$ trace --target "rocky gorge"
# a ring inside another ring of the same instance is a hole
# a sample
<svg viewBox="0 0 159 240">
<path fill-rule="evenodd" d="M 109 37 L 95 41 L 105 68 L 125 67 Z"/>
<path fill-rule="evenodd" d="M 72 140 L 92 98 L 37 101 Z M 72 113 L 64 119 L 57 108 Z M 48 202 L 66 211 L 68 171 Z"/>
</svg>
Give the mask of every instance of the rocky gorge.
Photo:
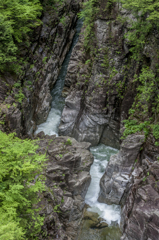
<svg viewBox="0 0 159 240">
<path fill-rule="evenodd" d="M 8 132 L 16 131 L 17 136 L 33 138 L 37 140 L 40 152 L 47 152 L 46 185 L 46 191 L 40 196 L 42 209 L 40 213 L 45 218 L 40 239 L 51 239 L 72 240 L 77 239 L 78 235 L 84 238 L 80 230 L 84 225 L 82 218 L 84 213 L 83 220 L 92 221 L 89 211 L 84 214 L 85 197 L 91 181 L 90 170 L 93 160 L 93 156 L 89 150 L 91 146 L 102 144 L 120 150 L 114 155 L 110 154 L 110 159 L 102 174 L 98 199 L 99 203 L 111 205 L 115 204 L 121 206 L 121 215 L 120 228 L 122 233 L 121 240 L 159 240 L 158 222 L 159 218 L 159 165 L 158 161 L 159 153 L 159 147 L 155 144 L 156 140 L 151 132 L 145 139 L 144 130 L 129 134 L 124 140 L 120 139 L 125 129 L 123 120 L 128 119 L 130 110 L 135 100 L 139 83 L 133 81 L 134 74 L 139 73 L 143 65 L 149 66 L 152 71 L 157 75 L 158 53 L 158 34 L 155 30 L 148 36 L 149 40 L 141 53 L 144 61 L 138 62 L 131 58 L 132 54 L 130 50 L 131 44 L 124 36 L 130 25 L 129 19 L 136 21 L 131 12 L 124 9 L 120 3 L 112 2 L 108 7 L 108 1 L 100 0 L 98 14 L 94 14 L 91 41 L 92 48 L 85 50 L 84 41 L 85 26 L 82 27 L 78 41 L 72 50 L 68 64 L 66 76 L 64 80 L 63 96 L 66 97 L 64 105 L 61 110 L 60 121 L 56 127 L 56 135 L 46 135 L 42 132 L 35 132 L 46 121 L 50 112 L 52 98 L 51 91 L 57 80 L 63 62 L 70 48 L 75 32 L 75 27 L 80 6 L 80 2 L 74 1 L 69 1 L 57 6 L 56 11 L 48 9 L 43 12 L 42 20 L 43 25 L 31 34 L 32 44 L 28 50 L 25 46 L 21 46 L 21 54 L 29 58 L 29 63 L 24 67 L 23 76 L 17 76 L 11 73 L 2 73 L 0 77 L 0 112 L 1 130 Z M 141 115 L 142 109 L 135 111 L 139 118 L 146 120 L 152 117 L 151 104 L 148 105 L 149 110 L 148 115 Z M 89 225 L 89 234 L 93 236 L 91 232 L 98 224 L 101 228 L 101 222 L 97 221 L 96 225 Z M 110 235 L 105 230 L 100 239 L 107 239 Z M 23 93 L 22 101 L 19 100 L 19 92 Z M 20 84 L 20 88 L 15 85 L 18 80 Z M 119 233 L 114 239 L 120 239 Z M 126 22 L 120 19 L 128 18 Z M 93 239 L 98 239 L 98 235 Z"/>
<path fill-rule="evenodd" d="M 130 22 L 122 23 L 117 16 L 134 18 L 129 11 L 124 10 L 120 4 L 113 3 L 109 9 L 106 7 L 107 3 L 101 0 L 98 14 L 94 21 L 94 34 L 93 47 L 95 50 L 94 56 L 83 51 L 84 41 L 83 35 L 73 50 L 68 68 L 65 84 L 67 88 L 70 88 L 70 93 L 66 99 L 59 129 L 61 135 L 69 135 L 74 137 L 79 141 L 89 141 L 93 146 L 100 142 L 113 147 L 120 148 L 119 153 L 111 157 L 104 174 L 100 182 L 100 191 L 98 201 L 110 204 L 119 204 L 122 206 L 121 219 L 121 229 L 123 233 L 122 239 L 128 240 L 137 239 L 159 239 L 157 224 L 158 220 L 158 204 L 157 173 L 153 173 L 153 165 L 158 170 L 158 148 L 155 144 L 155 139 L 151 133 L 145 142 L 145 135 L 135 134 L 129 135 L 122 143 L 119 139 L 124 130 L 122 121 L 128 118 L 130 109 L 137 93 L 137 85 L 133 81 L 133 75 L 141 69 L 142 64 L 147 64 L 155 74 L 158 61 L 155 51 L 158 40 L 156 33 L 149 35 L 149 44 L 145 45 L 142 54 L 143 62 L 139 63 L 131 59 L 130 42 L 123 36 L 128 29 Z M 149 111 L 148 116 L 143 116 L 138 112 L 140 118 L 151 118 L 151 111 Z M 151 196 L 157 196 L 152 201 Z"/>
<path fill-rule="evenodd" d="M 38 206 L 42 206 L 40 213 L 45 216 L 44 224 L 42 228 L 42 233 L 39 239 L 75 239 L 78 231 L 85 203 L 84 198 L 91 180 L 89 172 L 90 167 L 93 161 L 93 156 L 88 150 L 91 144 L 84 142 L 80 143 L 71 137 L 68 142 L 67 137 L 60 137 L 44 135 L 44 133 L 40 133 L 37 135 L 39 147 L 40 146 L 39 150 L 42 154 L 47 148 L 47 154 L 48 158 L 46 172 L 46 191 L 41 194 L 40 198 L 41 200 Z"/>
<path fill-rule="evenodd" d="M 41 19 L 42 25 L 35 29 L 30 36 L 30 45 L 27 49 L 26 45 L 20 45 L 20 56 L 27 60 L 26 65 L 22 65 L 23 69 L 22 74 L 18 75 L 5 72 L 1 74 L 0 80 L 1 86 L 0 85 L 1 114 L 0 118 L 2 123 L 1 128 L 9 132 L 15 130 L 18 136 L 27 134 L 31 135 L 35 129 L 37 124 L 44 122 L 47 118 L 50 108 L 52 98 L 49 90 L 52 89 L 57 79 L 60 68 L 69 49 L 75 32 L 75 25 L 77 18 L 77 13 L 79 10 L 79 3 L 72 1 L 60 3 L 55 5 L 55 9 L 50 6 L 47 1 L 43 1 L 44 9 Z M 16 85 L 17 81 L 19 85 Z"/>
</svg>

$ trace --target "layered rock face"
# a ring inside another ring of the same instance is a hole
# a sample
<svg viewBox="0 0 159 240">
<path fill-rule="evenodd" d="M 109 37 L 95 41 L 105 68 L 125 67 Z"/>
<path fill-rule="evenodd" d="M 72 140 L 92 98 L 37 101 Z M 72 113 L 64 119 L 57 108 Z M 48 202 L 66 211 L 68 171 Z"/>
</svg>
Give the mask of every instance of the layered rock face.
<svg viewBox="0 0 159 240">
<path fill-rule="evenodd" d="M 122 121 L 128 118 L 128 113 L 134 101 L 137 91 L 138 82 L 133 82 L 134 76 L 136 73 L 140 72 L 143 65 L 148 66 L 157 75 L 157 71 L 156 67 L 158 63 L 157 54 L 158 35 L 156 33 L 152 33 L 149 37 L 149 43 L 146 44 L 141 54 L 142 56 L 143 62 L 139 63 L 131 58 L 132 54 L 130 50 L 131 46 L 127 39 L 124 37 L 130 25 L 129 21 L 123 23 L 120 19 L 129 18 L 133 19 L 131 13 L 125 10 L 119 5 L 115 3 L 111 3 L 111 8 L 107 10 L 107 5 L 106 1 L 100 1 L 100 10 L 94 21 L 94 27 L 92 28 L 93 36 L 92 45 L 90 49 L 91 53 L 84 48 L 84 37 L 81 36 L 78 43 L 73 50 L 68 68 L 67 75 L 65 81 L 65 85 L 68 89 L 70 91 L 65 101 L 65 106 L 62 114 L 61 123 L 59 130 L 59 135 L 68 135 L 74 137 L 79 141 L 89 141 L 92 145 L 96 145 L 100 142 L 113 147 L 119 148 L 120 144 L 120 130 L 122 130 L 123 125 Z M 141 113 L 137 114 L 141 117 Z"/>
<path fill-rule="evenodd" d="M 122 215 L 121 226 L 123 231 L 123 235 L 121 240 L 142 240 L 146 239 L 151 240 L 159 240 L 159 229 L 158 225 L 159 219 L 159 164 L 157 161 L 151 162 L 148 158 L 142 160 L 142 166 L 136 168 L 133 173 L 133 183 L 131 188 L 125 205 L 122 210 Z"/>
<path fill-rule="evenodd" d="M 128 59 L 129 51 L 128 47 L 123 39 L 124 33 L 123 24 L 116 20 L 119 10 L 118 6 L 115 3 L 112 12 L 104 13 L 102 9 L 106 7 L 106 3 L 103 3 L 100 10 L 102 17 L 97 19 L 94 23 L 94 36 L 95 40 L 93 48 L 95 52 L 93 57 L 88 54 L 84 49 L 84 38 L 81 36 L 79 41 L 73 50 L 71 57 L 65 82 L 66 87 L 70 88 L 70 93 L 65 102 L 65 107 L 62 114 L 61 124 L 59 130 L 60 135 L 69 135 L 74 137 L 79 141 L 89 141 L 92 145 L 96 145 L 100 142 L 114 147 L 119 148 L 119 136 L 120 122 L 127 117 L 128 111 L 132 104 L 134 98 L 135 92 L 129 81 L 128 91 L 124 92 L 125 87 L 127 84 L 124 69 Z"/>
<path fill-rule="evenodd" d="M 70 1 L 57 3 L 54 7 L 49 5 L 47 1 L 43 1 L 44 11 L 42 17 L 42 24 L 34 31 L 30 37 L 30 46 L 28 47 L 21 44 L 20 48 L 20 55 L 26 62 L 22 67 L 22 73 L 17 75 L 9 73 L 2 73 L 0 77 L 0 115 L 1 129 L 10 132 L 15 130 L 18 136 L 26 134 L 31 135 L 35 129 L 36 125 L 44 122 L 47 118 L 50 108 L 52 98 L 50 92 L 57 79 L 60 67 L 70 47 L 75 32 L 74 29 L 77 17 L 76 15 L 79 10 L 79 2 L 72 0 L 68 0 Z"/>
<path fill-rule="evenodd" d="M 125 201 L 126 196 L 127 198 L 127 192 L 129 191 L 131 184 L 132 176 L 132 172 L 134 168 L 135 162 L 136 161 L 142 145 L 144 141 L 145 137 L 144 135 L 130 135 L 122 142 L 120 150 L 118 154 L 111 156 L 110 160 L 105 171 L 105 173 L 101 179 L 100 184 L 100 191 L 98 201 L 100 202 L 104 202 L 108 204 L 115 204 L 122 205 Z"/>
<path fill-rule="evenodd" d="M 78 43 L 73 50 L 65 82 L 66 86 L 70 92 L 65 101 L 65 106 L 62 115 L 59 131 L 60 135 L 67 135 L 75 137 L 79 141 L 89 141 L 93 146 L 100 142 L 113 147 L 119 148 L 120 143 L 119 141 L 120 131 L 124 131 L 122 120 L 127 119 L 129 110 L 133 104 L 137 91 L 138 83 L 133 83 L 134 74 L 141 71 L 142 64 L 147 66 L 156 74 L 157 68 L 155 67 L 158 62 L 157 57 L 157 48 L 158 36 L 154 31 L 149 38 L 149 43 L 146 44 L 142 53 L 143 63 L 138 63 L 131 59 L 131 55 L 129 42 L 124 38 L 129 22 L 123 23 L 117 20 L 117 16 L 134 18 L 131 14 L 116 4 L 112 4 L 109 12 L 104 12 L 105 5 L 104 1 L 100 1 L 100 13 L 94 23 L 94 39 L 93 46 L 96 52 L 93 56 L 88 52 L 84 51 L 84 39 L 82 35 Z M 158 191 L 157 186 L 158 176 L 158 164 L 157 160 L 159 151 L 152 136 L 145 141 L 143 135 L 134 134 L 130 136 L 122 142 L 119 153 L 111 158 L 104 175 L 101 180 L 101 189 L 98 201 L 110 204 L 121 204 L 122 208 L 122 213 L 121 228 L 123 232 L 122 240 L 154 240 L 159 239 L 159 230 L 157 226 L 158 216 Z M 138 112 L 137 118 L 141 118 L 143 122 L 149 118 L 142 113 Z M 148 112 L 151 116 L 151 105 Z"/>
<path fill-rule="evenodd" d="M 85 204 L 84 200 L 91 178 L 89 173 L 90 167 L 93 161 L 93 157 L 89 150 L 90 144 L 85 142 L 79 143 L 75 139 L 66 137 L 46 136 L 41 132 L 36 136 L 41 138 L 37 142 L 40 147 L 38 151 L 42 153 L 46 153 L 47 158 L 48 156 L 47 166 L 45 174 L 46 176 L 46 191 L 41 194 L 40 195 L 41 202 L 39 204 L 42 209 L 40 213 L 45 217 L 44 223 L 41 234 L 39 239 L 51 239 L 72 240 L 76 238 L 83 211 L 84 206 Z"/>
<path fill-rule="evenodd" d="M 102 178 L 100 182 L 100 186 L 99 201 L 109 204 L 119 204 L 122 206 L 121 217 L 121 229 L 123 234 L 120 240 L 144 240 L 146 239 L 155 240 L 159 239 L 159 230 L 158 225 L 159 211 L 158 213 L 159 197 L 158 181 L 159 177 L 159 164 L 157 160 L 159 151 L 158 148 L 153 146 L 152 137 L 148 138 L 145 145 L 143 135 L 137 135 L 133 134 L 128 136 L 122 143 L 119 153 L 111 157 L 106 169 L 105 173 Z"/>
<path fill-rule="evenodd" d="M 90 144 L 82 142 L 86 141 L 95 146 L 100 142 L 113 147 L 119 148 L 119 130 L 123 130 L 122 120 L 127 119 L 129 111 L 136 95 L 136 83 L 133 83 L 133 77 L 135 73 L 141 70 L 141 65 L 131 59 L 130 47 L 124 35 L 127 30 L 127 23 L 120 22 L 117 18 L 118 14 L 124 18 L 131 15 L 127 11 L 123 10 L 119 4 L 112 3 L 111 8 L 106 10 L 106 1 L 101 1 L 99 16 L 95 20 L 93 29 L 94 35 L 93 46 L 94 50 L 93 54 L 84 50 L 84 38 L 82 34 L 72 53 L 65 83 L 68 94 L 63 112 L 59 131 L 60 135 L 71 136 L 75 137 L 80 143 L 71 138 L 71 146 L 68 137 L 59 137 L 39 135 L 42 140 L 37 140 L 41 147 L 39 151 L 46 152 L 49 159 L 46 172 L 46 181 L 47 191 L 40 196 L 42 209 L 41 213 L 46 217 L 43 228 L 44 236 L 40 239 L 51 239 L 72 240 L 76 238 L 84 205 L 84 198 L 90 182 L 89 171 L 93 158 L 88 149 Z M 21 46 L 21 56 L 30 58 L 24 69 L 22 76 L 18 77 L 13 74 L 6 73 L 0 75 L 0 129 L 7 131 L 16 131 L 17 135 L 32 134 L 36 126 L 46 120 L 50 109 L 51 97 L 50 90 L 56 81 L 60 67 L 69 48 L 74 34 L 74 27 L 79 6 L 77 2 L 69 0 L 58 6 L 56 10 L 44 11 L 42 19 L 43 25 L 34 32 L 32 38 L 31 48 L 27 50 L 26 46 Z M 111 204 L 122 204 L 122 213 L 121 228 L 123 232 L 122 240 L 155 240 L 159 239 L 158 217 L 159 197 L 158 183 L 159 179 L 159 168 L 157 160 L 159 149 L 155 147 L 153 139 L 148 139 L 141 150 L 144 138 L 142 135 L 133 135 L 124 140 L 119 153 L 111 158 L 104 175 L 101 180 L 101 189 L 99 197 L 99 201 Z M 155 32 L 150 38 L 149 44 L 145 46 L 143 53 L 145 63 L 156 74 L 157 53 L 158 37 Z M 16 85 L 19 80 L 20 87 Z"/>
</svg>

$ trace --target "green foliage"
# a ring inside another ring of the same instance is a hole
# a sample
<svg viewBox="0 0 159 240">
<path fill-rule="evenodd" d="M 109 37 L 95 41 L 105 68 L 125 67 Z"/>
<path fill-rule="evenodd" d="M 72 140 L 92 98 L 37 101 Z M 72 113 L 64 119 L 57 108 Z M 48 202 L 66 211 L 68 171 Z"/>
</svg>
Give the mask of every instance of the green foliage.
<svg viewBox="0 0 159 240">
<path fill-rule="evenodd" d="M 141 1 L 135 0 L 134 1 L 128 0 L 121 0 L 121 1 L 123 5 L 123 9 L 124 8 L 131 10 L 137 17 L 145 17 L 147 21 L 149 21 L 157 25 L 158 25 L 159 18 L 159 14 L 158 10 L 159 8 L 159 4 L 158 0 L 139 0 Z"/>
<path fill-rule="evenodd" d="M 37 26 L 41 22 L 36 18 L 41 15 L 42 8 L 40 3 L 39 0 L 1 0 L 0 3 L 0 71 L 4 71 L 7 63 L 11 63 L 16 61 L 17 60 L 17 56 L 18 44 L 27 39 L 27 35 L 31 30 L 32 28 Z"/>
<path fill-rule="evenodd" d="M 43 222 L 43 218 L 38 213 L 39 209 L 34 209 L 33 206 L 38 203 L 37 192 L 44 190 L 44 183 L 43 185 L 44 178 L 40 175 L 44 166 L 44 161 L 46 160 L 45 155 L 40 155 L 36 153 L 38 147 L 35 142 L 27 139 L 26 140 L 22 140 L 16 137 L 14 133 L 8 135 L 0 131 L 0 240 L 7 240 L 36 239 L 36 235 L 40 230 L 41 226 Z"/>
<path fill-rule="evenodd" d="M 148 135 L 149 131 L 149 127 L 150 123 L 149 121 L 145 121 L 140 123 L 136 120 L 131 120 L 130 119 L 122 121 L 126 124 L 124 125 L 125 127 L 125 131 L 124 131 L 122 139 L 126 137 L 131 134 L 139 132 L 141 132 L 142 132 L 142 130 L 146 137 Z"/>
<path fill-rule="evenodd" d="M 152 71 L 149 67 L 143 67 L 140 74 L 134 76 L 134 82 L 138 82 L 137 93 L 133 104 L 131 109 L 129 111 L 129 115 L 130 113 L 129 119 L 124 121 L 125 125 L 125 129 L 126 128 L 124 132 L 123 137 L 125 137 L 130 134 L 138 132 L 144 131 L 146 138 L 151 131 L 156 139 L 158 139 L 159 137 L 159 126 L 153 124 L 153 121 L 156 121 L 156 116 L 158 115 L 159 111 L 159 99 L 158 90 L 159 80 Z M 148 119 L 150 119 L 149 121 L 145 120 L 148 117 L 150 110 L 153 117 Z"/>
<path fill-rule="evenodd" d="M 79 13 L 79 17 L 84 20 L 84 25 L 85 29 L 84 32 L 84 44 L 85 48 L 90 48 L 90 41 L 91 43 L 93 36 L 94 38 L 93 26 L 94 28 L 94 21 L 95 17 L 99 11 L 98 0 L 88 0 L 83 3 L 83 10 Z"/>
<path fill-rule="evenodd" d="M 14 86 L 14 87 L 18 88 L 21 87 L 21 82 L 19 81 L 15 83 Z"/>
<path fill-rule="evenodd" d="M 65 28 L 66 26 L 66 17 L 64 15 L 60 20 L 60 21 Z"/>
<path fill-rule="evenodd" d="M 72 145 L 72 141 L 68 138 L 66 142 L 64 143 L 67 145 Z"/>
<path fill-rule="evenodd" d="M 86 65 L 90 63 L 91 61 L 89 58 L 85 63 Z"/>
<path fill-rule="evenodd" d="M 50 5 L 52 8 L 53 9 L 56 11 L 58 10 L 58 7 L 63 5 L 65 1 L 66 0 L 43 0 L 42 3 L 43 6 L 45 11 L 49 10 L 50 12 Z"/>
<path fill-rule="evenodd" d="M 20 103 L 22 103 L 22 102 L 25 97 L 26 96 L 22 93 L 22 89 L 20 89 L 18 94 L 15 94 L 15 96 L 16 100 Z"/>
<path fill-rule="evenodd" d="M 128 0 L 121 0 L 122 6 L 124 8 L 130 10 L 136 19 L 136 21 L 132 20 L 131 21 L 131 26 L 126 36 L 132 45 L 131 52 L 133 53 L 133 57 L 136 61 L 140 59 L 140 54 L 145 44 L 147 39 L 146 39 L 149 34 L 155 26 L 158 30 L 159 24 L 159 14 L 158 7 L 159 9 L 159 4 L 158 0 L 139 0 L 141 1 L 135 0 L 134 1 Z"/>
<path fill-rule="evenodd" d="M 152 98 L 155 105 L 152 108 L 152 112 L 156 114 L 159 112 L 159 103 L 158 88 L 159 80 L 152 71 L 149 67 L 143 67 L 141 72 L 137 78 L 137 75 L 134 76 L 134 82 L 137 81 L 139 82 L 139 86 L 137 88 L 138 93 L 135 99 L 135 101 L 134 105 L 136 104 L 135 108 L 138 108 L 140 111 L 142 108 L 143 113 L 148 113 L 148 107 L 151 102 L 152 102 Z"/>
<path fill-rule="evenodd" d="M 44 64 L 46 63 L 47 59 L 47 57 L 44 57 L 42 61 Z"/>
<path fill-rule="evenodd" d="M 147 178 L 148 177 L 144 177 L 143 180 L 143 182 L 145 182 Z"/>
<path fill-rule="evenodd" d="M 140 65 L 142 64 L 142 69 L 138 71 L 138 74 L 134 75 L 134 82 L 137 87 L 137 94 L 134 100 L 132 107 L 129 111 L 129 119 L 124 121 L 125 125 L 125 130 L 123 135 L 123 139 L 128 135 L 133 133 L 140 132 L 144 133 L 147 138 L 150 131 L 157 140 L 159 136 L 159 128 L 156 122 L 158 121 L 157 117 L 159 113 L 159 96 L 158 92 L 159 86 L 159 81 L 158 74 L 153 72 L 148 66 L 144 66 L 142 62 L 146 62 L 143 58 L 143 51 L 145 44 L 149 44 L 149 37 L 151 33 L 155 30 L 159 30 L 159 0 L 133 0 L 135 1 L 127 0 L 120 0 L 122 7 L 128 10 L 132 13 L 135 18 L 128 19 L 126 17 L 124 20 L 129 22 L 128 29 L 127 33 L 125 34 L 125 38 L 127 38 L 131 47 L 130 49 L 132 58 L 137 61 Z M 123 21 L 123 16 L 118 16 Z M 158 145 L 158 141 L 154 144 Z"/>
<path fill-rule="evenodd" d="M 152 130 L 153 135 L 156 140 L 159 140 L 159 124 L 155 124 L 154 126 L 153 124 L 153 132 Z M 158 146 L 159 146 L 159 142 L 155 142 L 155 145 Z"/>
<path fill-rule="evenodd" d="M 55 206 L 53 211 L 59 213 L 61 211 L 58 209 L 60 206 L 60 204 Z"/>
</svg>

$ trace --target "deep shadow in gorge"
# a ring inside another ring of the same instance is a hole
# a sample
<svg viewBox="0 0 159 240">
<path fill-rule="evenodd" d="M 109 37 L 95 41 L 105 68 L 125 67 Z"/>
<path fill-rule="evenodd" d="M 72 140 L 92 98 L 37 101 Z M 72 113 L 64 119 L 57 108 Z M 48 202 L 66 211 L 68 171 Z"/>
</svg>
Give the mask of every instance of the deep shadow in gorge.
<svg viewBox="0 0 159 240">
<path fill-rule="evenodd" d="M 56 82 L 54 87 L 51 92 L 52 98 L 51 110 L 50 111 L 46 121 L 40 125 L 38 125 L 35 134 L 39 133 L 40 131 L 44 131 L 45 134 L 51 135 L 55 134 L 58 135 L 58 129 L 60 122 L 61 118 L 61 114 L 63 110 L 65 104 L 65 100 L 63 96 L 62 97 L 62 92 L 65 82 L 65 78 L 67 73 L 67 69 L 71 55 L 72 51 L 74 47 L 78 41 L 79 35 L 83 22 L 82 18 L 77 20 L 76 28 L 76 32 L 72 42 L 72 44 L 68 53 L 66 56 L 61 68 Z"/>
</svg>

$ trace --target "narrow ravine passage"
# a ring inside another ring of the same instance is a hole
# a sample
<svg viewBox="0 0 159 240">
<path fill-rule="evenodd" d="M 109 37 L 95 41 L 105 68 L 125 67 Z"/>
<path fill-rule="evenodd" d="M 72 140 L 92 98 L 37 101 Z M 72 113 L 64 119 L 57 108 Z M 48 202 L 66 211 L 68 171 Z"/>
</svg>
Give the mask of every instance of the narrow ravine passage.
<svg viewBox="0 0 159 240">
<path fill-rule="evenodd" d="M 88 211 L 92 212 L 97 213 L 100 218 L 109 225 L 109 227 L 103 228 L 99 231 L 93 229 L 82 227 L 78 240 L 91 239 L 98 240 L 96 239 L 103 240 L 107 239 L 112 240 L 120 240 L 120 233 L 118 225 L 120 222 L 120 207 L 115 205 L 108 205 L 97 201 L 100 188 L 99 184 L 102 176 L 106 168 L 106 166 L 109 160 L 111 155 L 116 154 L 118 150 L 101 144 L 100 145 L 93 147 L 90 149 L 94 157 L 94 162 L 91 168 L 90 172 L 92 180 L 85 198 L 85 202 L 89 205 Z M 52 91 L 52 106 L 50 112 L 46 121 L 38 126 L 35 134 L 36 134 L 42 131 L 46 134 L 51 135 L 56 134 L 58 137 L 58 129 L 60 122 L 62 111 L 65 103 L 65 99 L 61 95 L 64 85 L 65 79 L 67 73 L 67 69 L 72 51 L 73 48 L 77 42 L 82 25 L 82 20 L 79 19 L 77 22 L 76 31 L 71 48 L 64 61 L 61 69 L 56 83 Z"/>
<path fill-rule="evenodd" d="M 43 123 L 37 126 L 37 129 L 35 133 L 36 134 L 42 131 L 46 134 L 51 135 L 56 134 L 58 137 L 58 129 L 63 108 L 65 103 L 65 99 L 63 98 L 61 94 L 64 86 L 65 78 L 67 73 L 67 69 L 72 51 L 74 47 L 78 41 L 79 35 L 83 22 L 81 19 L 78 19 L 76 26 L 76 32 L 70 49 L 64 61 L 60 70 L 59 76 L 51 93 L 52 95 L 52 103 L 50 112 L 46 121 L 46 122 Z"/>
<path fill-rule="evenodd" d="M 81 230 L 79 235 L 78 240 L 120 240 L 121 235 L 119 227 L 120 221 L 120 206 L 114 205 L 108 205 L 104 203 L 100 203 L 97 201 L 99 192 L 100 190 L 100 180 L 104 173 L 109 160 L 111 155 L 117 154 L 118 150 L 104 145 L 105 144 L 99 144 L 99 145 L 91 148 L 90 150 L 94 157 L 94 161 L 91 167 L 90 173 L 91 175 L 91 183 L 88 189 L 85 199 L 86 204 L 87 204 L 91 207 L 87 208 L 87 211 L 90 212 L 98 213 L 98 217 L 102 219 L 102 221 L 108 223 L 109 227 L 99 229 L 95 228 L 90 228 L 90 225 L 88 220 L 84 220 L 82 224 Z"/>
<path fill-rule="evenodd" d="M 120 223 L 120 207 L 116 205 L 108 205 L 104 203 L 100 203 L 97 201 L 99 192 L 100 190 L 100 185 L 99 187 L 100 180 L 103 175 L 105 171 L 106 167 L 111 155 L 115 154 L 119 151 L 115 149 L 104 145 L 105 144 L 101 144 L 99 145 L 91 148 L 91 151 L 94 157 L 94 163 L 92 164 L 90 172 L 92 180 L 85 198 L 86 202 L 91 208 L 87 209 L 93 212 L 97 212 L 101 218 L 105 219 L 108 224 L 110 225 L 114 223 Z"/>
</svg>

